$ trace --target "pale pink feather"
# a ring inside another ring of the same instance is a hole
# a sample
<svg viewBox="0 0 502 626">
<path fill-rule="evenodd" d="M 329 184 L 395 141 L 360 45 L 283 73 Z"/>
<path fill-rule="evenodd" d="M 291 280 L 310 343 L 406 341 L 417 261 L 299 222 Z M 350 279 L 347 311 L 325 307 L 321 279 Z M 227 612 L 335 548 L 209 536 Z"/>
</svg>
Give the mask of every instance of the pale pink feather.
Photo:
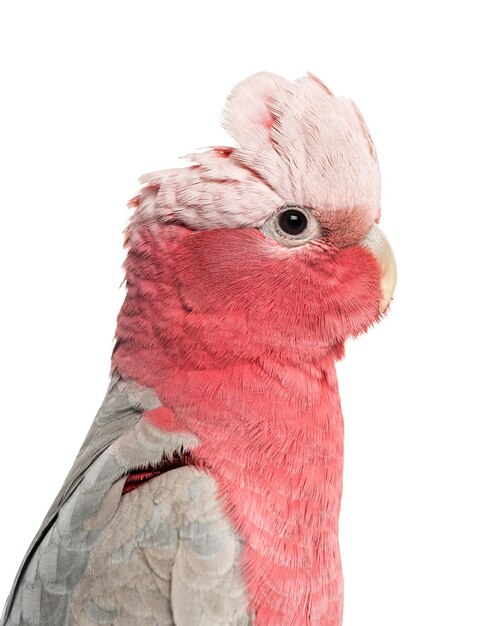
<svg viewBox="0 0 502 626">
<path fill-rule="evenodd" d="M 337 233 L 340 246 L 359 240 L 380 214 L 380 177 L 377 157 L 368 130 L 360 113 L 351 100 L 336 97 L 315 77 L 310 75 L 291 82 L 273 74 L 261 72 L 238 84 L 230 94 L 223 116 L 223 125 L 237 142 L 236 148 L 218 148 L 189 156 L 195 165 L 151 173 L 140 179 L 146 185 L 132 203 L 136 210 L 132 219 L 130 231 L 142 223 L 156 221 L 181 223 L 193 229 L 259 227 L 275 211 L 285 205 L 298 205 L 311 208 Z"/>
</svg>

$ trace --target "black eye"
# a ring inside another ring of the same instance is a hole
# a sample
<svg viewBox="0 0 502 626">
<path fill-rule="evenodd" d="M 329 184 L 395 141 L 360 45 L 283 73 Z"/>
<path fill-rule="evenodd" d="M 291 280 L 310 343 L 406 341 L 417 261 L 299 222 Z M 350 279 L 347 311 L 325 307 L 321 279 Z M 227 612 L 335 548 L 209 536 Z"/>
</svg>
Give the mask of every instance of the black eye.
<svg viewBox="0 0 502 626">
<path fill-rule="evenodd" d="M 306 229 L 308 224 L 307 217 L 303 212 L 295 209 L 288 209 L 281 213 L 279 220 L 279 226 L 284 232 L 290 235 L 299 235 Z"/>
<path fill-rule="evenodd" d="M 310 208 L 294 205 L 283 206 L 279 211 L 274 212 L 264 223 L 260 229 L 265 235 L 286 247 L 291 248 L 302 246 L 321 237 L 322 235 L 322 229 L 320 224 L 313 212 Z"/>
</svg>

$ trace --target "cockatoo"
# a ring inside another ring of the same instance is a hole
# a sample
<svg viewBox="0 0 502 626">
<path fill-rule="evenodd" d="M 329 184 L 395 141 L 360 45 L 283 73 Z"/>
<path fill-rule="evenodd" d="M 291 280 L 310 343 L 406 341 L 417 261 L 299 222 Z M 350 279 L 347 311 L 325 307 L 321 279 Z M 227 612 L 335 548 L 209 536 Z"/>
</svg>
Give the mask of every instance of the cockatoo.
<svg viewBox="0 0 502 626">
<path fill-rule="evenodd" d="M 343 423 L 334 361 L 342 358 L 346 339 L 364 332 L 386 312 L 394 288 L 396 273 L 393 253 L 380 228 L 380 177 L 376 152 L 361 113 L 351 100 L 337 97 L 318 79 L 310 74 L 294 82 L 264 71 L 237 84 L 228 99 L 222 123 L 236 142 L 236 147 L 217 147 L 189 156 L 190 166 L 151 173 L 141 178 L 143 186 L 131 203 L 134 211 L 126 232 L 126 296 L 118 318 L 109 389 L 72 468 L 27 553 L 6 605 L 2 623 L 6 626 L 246 626 L 338 626 L 342 623 L 343 583 L 338 538 L 343 459 Z"/>
</svg>

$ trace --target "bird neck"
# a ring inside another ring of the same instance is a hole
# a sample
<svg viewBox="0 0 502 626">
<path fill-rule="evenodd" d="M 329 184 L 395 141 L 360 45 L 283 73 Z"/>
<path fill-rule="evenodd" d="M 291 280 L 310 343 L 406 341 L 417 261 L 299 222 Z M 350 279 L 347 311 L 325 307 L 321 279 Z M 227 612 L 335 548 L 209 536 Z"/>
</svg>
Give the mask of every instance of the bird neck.
<svg viewBox="0 0 502 626">
<path fill-rule="evenodd" d="M 255 614 L 254 626 L 277 626 L 285 624 L 337 625 L 341 623 L 343 586 L 338 540 L 338 520 L 342 490 L 343 456 L 343 422 L 335 368 L 332 360 L 314 365 L 294 366 L 261 358 L 252 362 L 235 362 L 224 368 L 183 368 L 177 361 L 158 363 L 155 356 L 119 343 L 114 355 L 114 364 L 120 374 L 155 390 L 165 407 L 174 407 L 175 417 L 168 427 L 195 434 L 200 444 L 190 452 L 193 462 L 210 473 L 216 480 L 224 508 L 244 542 L 241 564 L 250 599 L 250 608 Z"/>
</svg>

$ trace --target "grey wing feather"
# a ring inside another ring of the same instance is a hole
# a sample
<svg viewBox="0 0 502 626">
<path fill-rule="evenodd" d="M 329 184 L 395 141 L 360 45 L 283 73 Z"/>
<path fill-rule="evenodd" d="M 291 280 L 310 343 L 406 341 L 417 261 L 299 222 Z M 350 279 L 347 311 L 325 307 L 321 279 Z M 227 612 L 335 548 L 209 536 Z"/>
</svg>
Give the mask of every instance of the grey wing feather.
<svg viewBox="0 0 502 626">
<path fill-rule="evenodd" d="M 46 535 L 61 507 L 70 497 L 81 482 L 85 474 L 93 463 L 113 442 L 132 429 L 138 422 L 143 411 L 156 407 L 161 404 L 158 398 L 152 390 L 142 387 L 131 381 L 125 381 L 115 374 L 111 378 L 108 390 L 87 436 L 63 485 L 32 542 L 24 558 L 13 585 L 12 590 L 7 600 L 2 619 L 0 623 L 7 619 L 19 581 L 31 557 Z"/>
<path fill-rule="evenodd" d="M 30 549 L 18 576 L 2 622 L 6 626 L 171 626 L 247 626 L 253 622 L 247 612 L 246 591 L 240 575 L 241 542 L 223 513 L 216 494 L 216 484 L 212 478 L 192 467 L 184 467 L 161 474 L 130 493 L 122 494 L 128 470 L 156 463 L 182 449 L 190 449 L 197 445 L 197 439 L 188 433 L 164 433 L 141 418 L 141 413 L 160 404 L 155 394 L 134 384 L 115 377 L 74 465 Z"/>
<path fill-rule="evenodd" d="M 242 544 L 223 512 L 216 494 L 216 484 L 210 476 L 192 467 L 182 467 L 159 476 L 124 496 L 106 532 L 91 550 L 87 571 L 73 594 L 68 610 L 68 626 L 95 626 L 100 623 L 118 626 L 246 626 L 251 623 L 247 613 L 246 593 L 240 573 L 240 558 Z"/>
</svg>

